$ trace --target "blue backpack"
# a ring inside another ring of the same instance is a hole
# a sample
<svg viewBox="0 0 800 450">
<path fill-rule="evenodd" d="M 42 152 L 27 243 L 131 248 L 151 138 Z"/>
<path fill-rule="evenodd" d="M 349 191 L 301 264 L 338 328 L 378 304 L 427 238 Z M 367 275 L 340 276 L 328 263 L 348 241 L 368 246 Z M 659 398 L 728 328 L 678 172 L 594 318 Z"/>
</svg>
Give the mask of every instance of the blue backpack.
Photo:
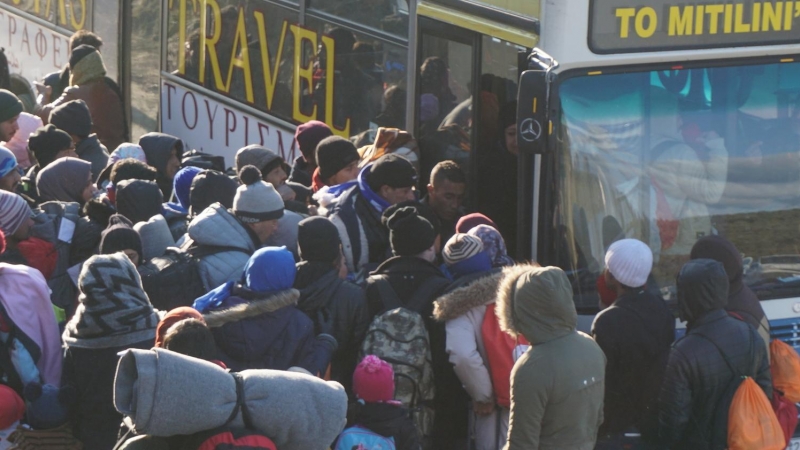
<svg viewBox="0 0 800 450">
<path fill-rule="evenodd" d="M 396 450 L 395 442 L 393 437 L 388 438 L 380 435 L 360 426 L 354 426 L 344 430 L 340 435 L 333 450 Z"/>
</svg>

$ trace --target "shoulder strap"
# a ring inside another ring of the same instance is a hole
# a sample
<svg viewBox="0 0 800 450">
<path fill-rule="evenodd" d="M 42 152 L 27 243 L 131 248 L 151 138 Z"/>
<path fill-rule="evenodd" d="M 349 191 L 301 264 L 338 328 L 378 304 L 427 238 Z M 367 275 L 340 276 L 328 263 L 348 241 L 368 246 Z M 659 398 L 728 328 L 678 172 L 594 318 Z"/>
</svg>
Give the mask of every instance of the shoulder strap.
<svg viewBox="0 0 800 450">
<path fill-rule="evenodd" d="M 438 295 L 445 286 L 451 283 L 447 280 L 436 276 L 432 276 L 425 280 L 417 289 L 412 296 L 411 301 L 407 307 L 413 310 L 421 310 L 425 303 L 430 302 L 434 297 Z"/>
<path fill-rule="evenodd" d="M 403 307 L 402 302 L 393 288 L 386 275 L 378 275 L 371 278 L 371 283 L 375 285 L 378 290 L 379 296 L 385 312 L 386 311 L 398 308 Z"/>
<path fill-rule="evenodd" d="M 697 332 L 692 334 L 693 335 L 701 338 L 709 342 L 716 348 L 730 370 L 735 376 L 740 377 L 742 376 L 740 372 L 735 369 L 725 353 L 718 345 L 718 344 L 708 337 L 701 333 Z"/>
<path fill-rule="evenodd" d="M 236 417 L 241 409 L 245 428 L 251 430 L 256 430 L 254 429 L 250 413 L 246 406 L 244 394 L 244 381 L 242 376 L 238 373 L 232 372 L 231 374 L 234 379 L 236 386 L 236 393 L 237 395 L 236 404 L 224 426 L 228 426 Z"/>
</svg>

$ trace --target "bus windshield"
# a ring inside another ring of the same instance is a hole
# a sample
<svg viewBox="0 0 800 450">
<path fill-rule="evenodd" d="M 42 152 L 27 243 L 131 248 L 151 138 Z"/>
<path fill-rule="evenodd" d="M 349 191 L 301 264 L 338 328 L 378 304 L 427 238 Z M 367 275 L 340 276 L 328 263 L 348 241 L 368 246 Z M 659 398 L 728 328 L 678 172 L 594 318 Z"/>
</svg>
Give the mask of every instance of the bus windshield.
<svg viewBox="0 0 800 450">
<path fill-rule="evenodd" d="M 623 237 L 640 239 L 649 245 L 654 255 L 653 279 L 667 300 L 674 299 L 676 276 L 698 238 L 716 233 L 733 242 L 743 256 L 743 280 L 763 299 L 800 296 L 800 63 L 782 63 L 683 68 L 564 78 L 557 93 L 561 113 L 556 141 L 556 182 L 555 235 L 551 250 L 558 262 L 573 277 L 578 307 L 591 308 L 597 305 L 595 282 L 604 269 L 604 252 L 613 241 Z"/>
</svg>

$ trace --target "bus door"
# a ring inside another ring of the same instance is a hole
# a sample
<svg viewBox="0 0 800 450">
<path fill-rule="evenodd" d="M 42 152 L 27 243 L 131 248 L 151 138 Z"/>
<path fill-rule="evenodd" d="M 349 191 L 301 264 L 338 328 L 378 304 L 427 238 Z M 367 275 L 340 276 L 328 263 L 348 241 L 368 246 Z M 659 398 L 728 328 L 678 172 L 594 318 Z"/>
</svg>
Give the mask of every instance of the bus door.
<svg viewBox="0 0 800 450">
<path fill-rule="evenodd" d="M 414 130 L 419 142 L 420 152 L 421 185 L 426 186 L 432 168 L 440 161 L 453 160 L 461 166 L 468 178 L 466 210 L 480 212 L 490 217 L 498 226 L 506 241 L 510 254 L 517 255 L 517 180 L 518 154 L 516 142 L 516 99 L 521 57 L 530 50 L 521 45 L 462 26 L 422 16 L 420 11 L 418 18 L 417 64 Z"/>
</svg>

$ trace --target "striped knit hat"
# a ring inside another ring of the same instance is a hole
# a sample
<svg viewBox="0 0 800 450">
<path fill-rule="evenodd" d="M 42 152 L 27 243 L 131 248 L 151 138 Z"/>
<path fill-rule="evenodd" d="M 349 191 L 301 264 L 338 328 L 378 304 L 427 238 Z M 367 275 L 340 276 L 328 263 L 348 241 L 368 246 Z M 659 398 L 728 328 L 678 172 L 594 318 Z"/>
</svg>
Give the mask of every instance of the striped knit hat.
<svg viewBox="0 0 800 450">
<path fill-rule="evenodd" d="M 468 259 L 478 254 L 483 251 L 483 246 L 482 242 L 479 238 L 467 234 L 457 233 L 448 240 L 442 252 L 443 259 L 446 265 L 451 266 L 457 263 Z"/>
<path fill-rule="evenodd" d="M 17 194 L 0 190 L 0 229 L 8 236 L 13 235 L 30 215 L 30 210 L 24 199 Z"/>
</svg>

